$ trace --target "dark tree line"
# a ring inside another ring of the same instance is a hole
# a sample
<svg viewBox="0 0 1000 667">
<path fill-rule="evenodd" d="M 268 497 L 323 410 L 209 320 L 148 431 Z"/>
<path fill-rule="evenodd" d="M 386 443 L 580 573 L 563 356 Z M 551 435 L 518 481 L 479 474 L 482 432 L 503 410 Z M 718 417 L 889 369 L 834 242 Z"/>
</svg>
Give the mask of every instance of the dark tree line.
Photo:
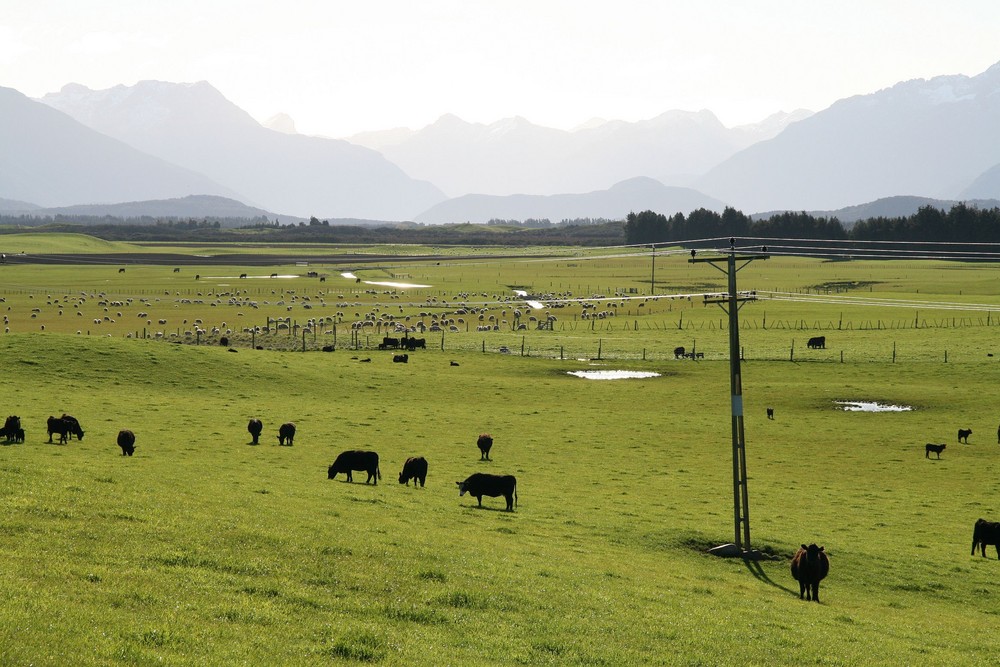
<svg viewBox="0 0 1000 667">
<path fill-rule="evenodd" d="M 677 213 L 669 217 L 652 211 L 629 213 L 624 222 L 595 219 L 566 220 L 553 224 L 546 220 L 514 221 L 493 221 L 489 224 L 424 225 L 413 223 L 373 223 L 369 221 L 342 220 L 340 225 L 313 217 L 307 222 L 284 226 L 265 218 L 234 220 L 227 219 L 117 218 L 84 218 L 71 216 L 41 219 L 18 215 L 0 215 L 0 234 L 19 232 L 29 228 L 33 231 L 84 233 L 107 240 L 135 241 L 242 242 L 290 242 L 378 244 L 387 243 L 499 246 L 559 245 L 598 246 L 683 243 L 691 247 L 699 247 L 699 240 L 732 237 L 755 237 L 781 239 L 804 239 L 803 245 L 821 246 L 825 242 L 860 241 L 953 242 L 994 243 L 1000 240 L 1000 209 L 979 209 L 959 203 L 946 211 L 929 206 L 921 208 L 914 215 L 896 218 L 871 218 L 847 227 L 836 218 L 816 217 L 804 212 L 785 212 L 756 220 L 731 207 L 720 213 L 701 208 L 687 214 Z"/>
<path fill-rule="evenodd" d="M 756 220 L 732 208 L 727 208 L 721 213 L 699 208 L 685 217 L 681 212 L 669 217 L 650 211 L 628 214 L 625 223 L 625 244 L 688 242 L 719 237 L 754 237 L 824 241 L 884 241 L 992 243 L 1000 240 L 1000 208 L 979 209 L 960 202 L 947 211 L 930 206 L 921 207 L 914 215 L 896 218 L 878 217 L 860 221 L 848 228 L 836 218 L 816 217 L 804 212 L 785 212 Z"/>
</svg>

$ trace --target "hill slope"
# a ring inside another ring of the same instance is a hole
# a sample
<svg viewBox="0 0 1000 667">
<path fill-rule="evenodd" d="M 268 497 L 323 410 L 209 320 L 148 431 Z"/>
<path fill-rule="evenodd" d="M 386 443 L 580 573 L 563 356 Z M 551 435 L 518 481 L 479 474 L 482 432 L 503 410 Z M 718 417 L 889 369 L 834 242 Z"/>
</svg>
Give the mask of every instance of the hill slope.
<svg viewBox="0 0 1000 667">
<path fill-rule="evenodd" d="M 624 219 L 630 211 L 652 210 L 669 215 L 678 212 L 688 213 L 698 207 L 722 212 L 724 203 L 689 188 L 670 187 L 649 178 L 640 177 L 621 182 L 608 189 L 581 194 L 492 196 L 488 195 L 467 195 L 443 202 L 417 216 L 416 221 L 431 224 L 459 222 L 487 222 L 491 219 L 548 219 L 554 223 L 565 219 L 590 218 Z"/>
<path fill-rule="evenodd" d="M 170 198 L 196 194 L 211 194 L 242 199 L 240 194 L 215 182 L 195 171 L 176 166 L 88 128 L 61 112 L 32 100 L 12 89 L 0 87 L 0 182 L 0 197 L 28 202 L 41 206 L 59 206 L 84 203 L 112 202 Z"/>
<path fill-rule="evenodd" d="M 279 132 L 263 127 L 206 82 L 185 85 L 146 80 L 131 87 L 120 86 L 98 92 L 79 85 L 66 85 L 60 92 L 46 95 L 41 101 L 68 114 L 88 126 L 160 158 L 199 171 L 235 190 L 252 194 L 254 206 L 305 217 L 352 217 L 389 220 L 406 220 L 444 198 L 435 186 L 409 178 L 403 171 L 372 150 L 341 141 Z"/>
<path fill-rule="evenodd" d="M 890 196 L 907 195 L 954 199 L 975 178 L 1000 160 L 1000 67 L 999 63 L 976 77 L 947 76 L 903 82 L 885 90 L 838 101 L 829 108 L 792 125 L 776 137 L 747 148 L 709 171 L 694 186 L 747 212 L 783 209 L 802 210 L 833 209 Z"/>
</svg>

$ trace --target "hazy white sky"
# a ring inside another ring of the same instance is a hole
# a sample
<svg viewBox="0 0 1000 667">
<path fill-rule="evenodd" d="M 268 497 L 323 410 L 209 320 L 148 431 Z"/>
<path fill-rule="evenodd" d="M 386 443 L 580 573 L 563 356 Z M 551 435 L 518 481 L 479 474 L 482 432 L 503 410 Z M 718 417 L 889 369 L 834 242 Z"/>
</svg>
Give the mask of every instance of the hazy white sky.
<svg viewBox="0 0 1000 667">
<path fill-rule="evenodd" d="M 595 117 L 636 121 L 673 109 L 713 111 L 726 126 L 755 122 L 776 111 L 803 108 L 819 111 L 842 97 L 875 91 L 903 80 L 949 74 L 976 75 L 1000 60 L 1000 0 L 327 0 L 1 0 L 0 10 L 0 84 L 36 98 L 74 81 L 98 89 L 150 79 L 178 82 L 208 81 L 233 102 L 261 121 L 280 111 L 292 115 L 300 132 L 340 137 L 363 131 L 403 126 L 417 129 L 450 112 L 470 122 L 490 122 L 518 114 L 540 125 L 569 129 Z"/>
</svg>

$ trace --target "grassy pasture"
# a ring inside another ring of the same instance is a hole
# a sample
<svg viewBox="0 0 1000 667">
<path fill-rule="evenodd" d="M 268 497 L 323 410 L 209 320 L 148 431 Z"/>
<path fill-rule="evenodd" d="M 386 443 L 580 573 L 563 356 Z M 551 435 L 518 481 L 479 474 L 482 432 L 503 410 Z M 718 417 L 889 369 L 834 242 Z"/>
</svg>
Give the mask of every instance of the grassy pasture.
<svg viewBox="0 0 1000 667">
<path fill-rule="evenodd" d="M 754 544 L 782 558 L 753 565 L 706 556 L 705 548 L 732 539 L 728 366 L 719 308 L 681 299 L 625 300 L 615 317 L 583 321 L 579 304 L 562 308 L 554 331 L 451 333 L 403 366 L 377 351 L 343 349 L 327 354 L 125 340 L 126 327 L 77 335 L 46 302 L 82 291 L 119 299 L 147 297 L 150 317 L 231 321 L 235 307 L 177 302 L 177 292 L 229 290 L 233 286 L 188 286 L 198 269 L 83 267 L 0 266 L 11 333 L 0 337 L 6 375 L 0 410 L 22 416 L 27 443 L 0 447 L 0 595 L 0 664 L 708 664 L 983 664 L 1000 649 L 992 631 L 1000 606 L 991 594 L 1000 563 L 967 554 L 976 517 L 998 518 L 996 421 L 996 320 L 979 306 L 997 301 L 986 280 L 996 267 L 924 263 L 834 263 L 775 257 L 740 272 L 741 289 L 794 293 L 837 281 L 871 282 L 846 295 L 969 304 L 968 310 L 926 308 L 927 326 L 912 327 L 913 309 L 762 299 L 741 310 L 751 520 Z M 380 267 L 327 267 L 376 281 L 390 276 L 434 287 L 387 293 L 343 281 L 247 279 L 259 299 L 307 295 L 335 303 L 340 290 L 367 309 L 444 312 L 473 293 L 508 298 L 513 287 L 583 296 L 649 286 L 649 257 L 547 261 L 406 262 Z M 833 565 L 819 604 L 800 602 L 786 560 L 801 541 L 825 544 Z M 677 257 L 656 258 L 656 291 L 667 294 L 721 289 L 722 275 Z M 380 452 L 383 479 L 377 487 L 326 480 L 326 468 L 339 451 L 359 446 Z M 518 475 L 518 509 L 507 514 L 502 499 L 459 499 L 453 483 L 478 470 Z M 79 417 L 87 437 L 63 446 L 46 444 L 45 417 L 64 411 Z M 606 382 L 581 380 L 565 372 L 591 368 L 655 370 L 660 378 Z M 419 453 L 431 462 L 427 488 L 402 487 L 394 480 L 405 458 Z M 872 414 L 835 410 L 836 399 L 869 399 L 912 405 L 912 412 Z M 576 340 L 581 357 L 519 352 L 522 335 L 533 351 Z M 137 432 L 137 455 L 123 459 L 113 440 L 120 427 Z M 277 425 L 289 419 L 299 424 L 295 447 L 276 446 Z M 669 351 L 695 337 L 704 361 L 677 361 Z M 480 462 L 474 438 L 486 430 L 496 439 L 492 463 Z M 250 446 L 245 421 L 254 415 L 266 422 L 261 446 Z M 940 461 L 924 458 L 924 442 L 948 443 Z M 483 344 L 516 344 L 515 355 L 482 354 Z M 806 351 L 806 337 L 826 333 L 829 349 Z M 816 330 L 813 323 L 839 319 L 854 326 Z M 969 446 L 954 442 L 958 427 L 973 428 Z M 88 295 L 82 320 L 103 312 Z M 882 328 L 860 328 L 869 319 L 896 323 Z M 599 340 L 608 359 L 592 361 Z M 764 419 L 764 406 L 776 407 L 776 420 Z"/>
</svg>

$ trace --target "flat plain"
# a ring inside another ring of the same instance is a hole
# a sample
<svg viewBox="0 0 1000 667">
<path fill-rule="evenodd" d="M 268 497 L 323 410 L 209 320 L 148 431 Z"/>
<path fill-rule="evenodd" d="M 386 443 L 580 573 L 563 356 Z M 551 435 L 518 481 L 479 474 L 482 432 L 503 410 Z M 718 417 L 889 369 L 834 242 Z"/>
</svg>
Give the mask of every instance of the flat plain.
<svg viewBox="0 0 1000 667">
<path fill-rule="evenodd" d="M 7 331 L 0 339 L 5 379 L 0 410 L 21 416 L 27 440 L 0 447 L 0 592 L 0 661 L 4 664 L 339 664 L 983 664 L 997 654 L 996 550 L 969 557 L 973 522 L 980 517 L 999 520 L 995 388 L 1000 378 L 995 264 L 927 261 L 840 261 L 776 255 L 740 270 L 740 288 L 757 294 L 739 308 L 752 544 L 775 558 L 759 562 L 715 558 L 705 550 L 733 539 L 729 339 L 723 310 L 701 296 L 722 290 L 726 276 L 679 253 L 562 249 L 513 258 L 503 250 L 349 249 L 379 254 L 379 262 L 199 265 L 197 256 L 220 250 L 185 248 L 192 261 L 183 265 L 0 265 Z M 788 560 L 800 543 L 824 544 L 832 563 L 818 603 L 800 601 Z M 519 505 L 506 513 L 502 498 L 460 499 L 455 483 L 474 472 L 515 474 Z M 383 476 L 378 486 L 327 478 L 327 467 L 341 450 L 377 450 Z M 33 252 L 129 253 L 134 247 L 29 234 L 8 247 Z M 78 417 L 86 435 L 65 445 L 47 443 L 45 419 L 64 412 Z M 401 327 L 428 342 L 401 365 L 377 345 Z M 431 465 L 425 489 L 395 481 L 405 457 L 424 455 Z M 568 374 L 585 370 L 639 370 L 659 373 L 648 379 L 596 381 Z M 848 412 L 838 400 L 907 406 L 900 412 Z M 137 433 L 135 457 L 121 457 L 114 436 L 124 427 Z M 294 447 L 277 446 L 277 426 L 287 420 L 299 426 Z M 484 431 L 494 435 L 493 461 L 481 461 L 475 438 Z M 264 420 L 261 445 L 248 445 L 250 417 Z M 948 444 L 940 460 L 925 457 L 926 442 Z M 675 358 L 677 346 L 704 352 L 703 359 Z M 826 349 L 809 350 L 806 340 L 824 334 Z M 958 428 L 974 429 L 968 445 L 956 442 Z M 289 317 L 288 330 L 268 325 Z"/>
</svg>

